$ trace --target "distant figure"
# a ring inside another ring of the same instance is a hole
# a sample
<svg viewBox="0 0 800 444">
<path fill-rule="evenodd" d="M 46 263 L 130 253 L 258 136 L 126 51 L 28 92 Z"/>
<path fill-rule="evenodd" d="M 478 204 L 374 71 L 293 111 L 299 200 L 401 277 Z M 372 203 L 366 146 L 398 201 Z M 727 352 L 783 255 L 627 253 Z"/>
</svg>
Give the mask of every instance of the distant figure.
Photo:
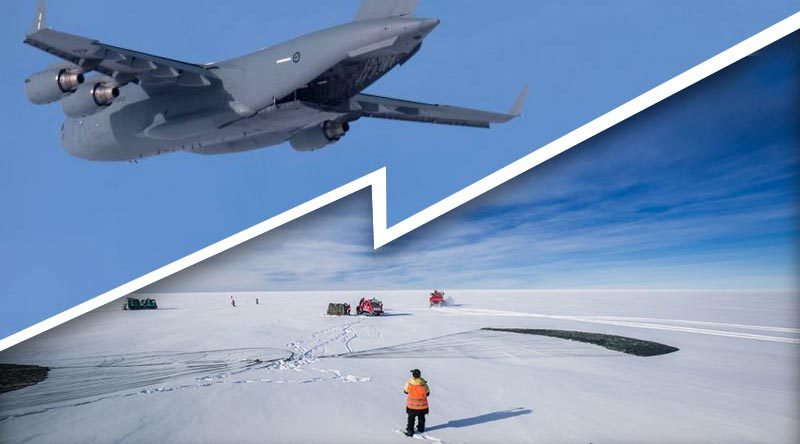
<svg viewBox="0 0 800 444">
<path fill-rule="evenodd" d="M 405 385 L 404 393 L 407 393 L 406 411 L 408 416 L 407 427 L 405 435 L 413 438 L 415 421 L 418 417 L 418 424 L 416 429 L 419 433 L 423 433 L 425 429 L 425 415 L 429 413 L 428 397 L 430 393 L 426 380 L 421 377 L 421 373 L 419 369 L 411 370 L 412 376 Z"/>
<path fill-rule="evenodd" d="M 231 298 L 231 303 L 233 307 L 236 307 L 236 304 L 234 299 L 233 298 L 232 296 Z"/>
<path fill-rule="evenodd" d="M 259 299 L 257 298 L 255 299 L 256 305 L 259 305 Z"/>
</svg>

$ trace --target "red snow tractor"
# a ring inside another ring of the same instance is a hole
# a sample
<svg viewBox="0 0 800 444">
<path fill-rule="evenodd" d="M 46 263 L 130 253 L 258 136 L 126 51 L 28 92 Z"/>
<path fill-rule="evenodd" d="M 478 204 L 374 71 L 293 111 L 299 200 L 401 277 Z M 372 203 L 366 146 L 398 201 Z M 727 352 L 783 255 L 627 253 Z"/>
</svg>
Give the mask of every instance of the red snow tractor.
<svg viewBox="0 0 800 444">
<path fill-rule="evenodd" d="M 444 295 L 445 295 L 443 291 L 435 290 L 430 294 L 429 302 L 429 306 L 431 307 L 436 306 L 442 306 L 444 303 Z"/>
<path fill-rule="evenodd" d="M 356 315 L 380 316 L 384 314 L 383 305 L 381 301 L 375 298 L 370 299 L 362 298 L 356 308 Z"/>
</svg>

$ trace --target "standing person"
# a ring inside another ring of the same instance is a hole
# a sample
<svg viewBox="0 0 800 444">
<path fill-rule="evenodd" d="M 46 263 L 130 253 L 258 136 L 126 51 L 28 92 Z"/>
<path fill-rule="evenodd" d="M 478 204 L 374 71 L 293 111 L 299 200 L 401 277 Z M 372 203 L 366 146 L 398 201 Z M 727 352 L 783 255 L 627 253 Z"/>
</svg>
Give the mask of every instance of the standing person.
<svg viewBox="0 0 800 444">
<path fill-rule="evenodd" d="M 429 413 L 428 396 L 431 394 L 426 380 L 421 377 L 421 373 L 419 369 L 411 370 L 412 377 L 407 381 L 404 391 L 407 395 L 406 410 L 408 416 L 407 427 L 405 435 L 411 437 L 414 435 L 414 431 L 415 419 L 419 421 L 416 429 L 419 433 L 423 433 L 425 429 L 425 415 Z"/>
</svg>

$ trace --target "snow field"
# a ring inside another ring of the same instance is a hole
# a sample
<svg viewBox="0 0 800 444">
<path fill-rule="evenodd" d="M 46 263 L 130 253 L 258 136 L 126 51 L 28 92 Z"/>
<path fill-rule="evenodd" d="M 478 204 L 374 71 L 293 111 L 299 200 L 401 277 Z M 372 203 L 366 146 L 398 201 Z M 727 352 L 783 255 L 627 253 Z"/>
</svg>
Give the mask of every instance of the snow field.
<svg viewBox="0 0 800 444">
<path fill-rule="evenodd" d="M 397 433 L 405 424 L 403 385 L 411 368 L 420 368 L 431 386 L 431 412 L 423 441 L 448 443 L 515 442 L 692 442 L 793 443 L 798 437 L 798 330 L 796 294 L 768 293 L 557 291 L 449 291 L 457 304 L 428 309 L 426 291 L 234 294 L 238 307 L 230 307 L 230 294 L 192 294 L 156 295 L 161 311 L 123 312 L 115 303 L 0 354 L 1 362 L 51 365 L 51 377 L 35 386 L 0 396 L 0 442 L 414 442 Z M 647 358 L 630 356 L 574 341 L 478 330 L 485 327 L 570 329 L 622 335 L 665 343 L 682 349 L 674 354 Z M 354 301 L 373 294 L 383 300 L 388 314 L 381 318 L 324 316 L 328 302 Z"/>
</svg>

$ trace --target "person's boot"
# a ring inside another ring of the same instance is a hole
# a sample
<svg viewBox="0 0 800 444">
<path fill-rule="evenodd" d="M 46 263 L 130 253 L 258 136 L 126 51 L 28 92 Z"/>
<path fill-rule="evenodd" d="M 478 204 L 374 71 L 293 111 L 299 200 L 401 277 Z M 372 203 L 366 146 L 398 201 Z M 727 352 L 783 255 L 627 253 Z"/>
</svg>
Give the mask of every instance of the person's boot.
<svg viewBox="0 0 800 444">
<path fill-rule="evenodd" d="M 404 432 L 405 435 L 409 437 L 413 437 L 413 431 L 408 431 L 408 430 Z"/>
<path fill-rule="evenodd" d="M 418 433 L 424 433 L 424 428 L 418 426 L 416 429 Z"/>
</svg>

